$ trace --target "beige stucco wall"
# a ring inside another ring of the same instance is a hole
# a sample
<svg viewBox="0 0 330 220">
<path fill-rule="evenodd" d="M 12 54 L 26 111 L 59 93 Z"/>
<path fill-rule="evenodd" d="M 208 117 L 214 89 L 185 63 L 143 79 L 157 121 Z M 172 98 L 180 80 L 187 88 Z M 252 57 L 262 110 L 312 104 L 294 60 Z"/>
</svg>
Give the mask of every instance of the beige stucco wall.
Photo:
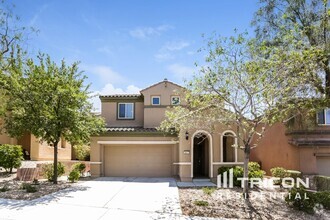
<svg viewBox="0 0 330 220">
<path fill-rule="evenodd" d="M 144 110 L 144 116 L 145 114 L 144 123 L 144 127 L 147 128 L 154 128 L 160 126 L 161 122 L 165 119 L 165 114 L 166 108 L 149 108 L 145 107 Z"/>
<path fill-rule="evenodd" d="M 17 140 L 15 138 L 11 138 L 6 134 L 2 133 L 4 134 L 0 134 L 0 144 L 17 144 Z"/>
<path fill-rule="evenodd" d="M 285 127 L 282 123 L 278 123 L 270 127 L 266 127 L 265 134 L 263 138 L 259 142 L 257 147 L 251 150 L 251 154 L 250 161 L 261 162 L 262 169 L 266 171 L 270 175 L 270 169 L 274 167 L 283 167 L 289 169 L 299 170 L 299 151 L 298 147 L 293 146 L 288 143 L 289 137 L 285 135 Z"/>
<path fill-rule="evenodd" d="M 300 160 L 299 164 L 300 166 L 300 170 L 306 174 L 318 174 L 317 163 L 317 156 L 315 155 L 321 154 L 319 155 L 325 154 L 330 155 L 330 148 L 324 147 L 303 147 L 299 148 L 299 156 Z M 328 168 L 329 170 L 330 168 L 330 167 Z"/>
<path fill-rule="evenodd" d="M 135 103 L 134 108 L 134 120 L 128 119 L 129 120 L 122 119 L 118 120 L 117 117 L 117 110 L 118 112 L 117 102 L 102 102 L 101 112 L 101 116 L 105 119 L 107 127 L 108 126 L 132 126 L 136 127 L 139 126 L 143 126 L 144 116 L 144 108 L 143 102 L 133 102 Z M 133 101 L 127 100 L 126 103 L 130 103 Z"/>
</svg>

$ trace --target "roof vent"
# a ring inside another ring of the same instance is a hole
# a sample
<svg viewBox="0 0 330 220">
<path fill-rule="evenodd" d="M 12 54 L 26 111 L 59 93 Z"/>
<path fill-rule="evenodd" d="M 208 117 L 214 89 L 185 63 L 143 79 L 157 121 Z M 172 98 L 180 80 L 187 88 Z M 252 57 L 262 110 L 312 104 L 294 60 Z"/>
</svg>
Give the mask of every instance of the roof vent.
<svg viewBox="0 0 330 220">
<path fill-rule="evenodd" d="M 166 78 L 164 78 L 164 81 L 168 81 L 168 79 Z"/>
<path fill-rule="evenodd" d="M 165 89 L 167 86 L 167 82 L 168 82 L 167 78 L 164 78 L 165 85 Z"/>
</svg>

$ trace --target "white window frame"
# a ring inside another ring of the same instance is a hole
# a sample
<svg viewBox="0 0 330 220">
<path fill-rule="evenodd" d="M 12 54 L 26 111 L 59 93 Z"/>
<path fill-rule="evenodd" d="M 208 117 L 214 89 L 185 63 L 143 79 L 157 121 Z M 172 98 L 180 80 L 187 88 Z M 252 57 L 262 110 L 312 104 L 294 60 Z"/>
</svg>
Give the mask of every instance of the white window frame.
<svg viewBox="0 0 330 220">
<path fill-rule="evenodd" d="M 233 162 L 224 162 L 223 147 L 224 147 L 223 144 L 223 137 L 224 137 L 226 133 L 230 133 L 234 136 L 235 140 L 235 142 L 234 140 L 236 146 L 238 146 L 237 137 L 234 131 L 230 130 L 227 130 L 223 132 L 220 137 L 221 138 L 220 143 L 221 143 L 220 148 L 221 158 L 220 156 L 221 160 L 221 163 L 227 164 L 226 163 L 230 164 L 233 163 L 237 163 L 238 161 L 238 147 L 235 147 L 235 161 Z"/>
<path fill-rule="evenodd" d="M 330 108 L 327 108 L 323 109 L 317 112 L 316 115 L 316 119 L 317 125 L 322 126 L 330 126 L 330 123 L 327 124 L 327 116 L 326 111 L 330 111 Z M 324 115 L 324 124 L 320 124 L 318 118 L 319 120 L 318 115 L 318 113 L 321 111 L 323 111 Z"/>
<path fill-rule="evenodd" d="M 181 100 L 180 96 L 171 96 L 171 105 L 177 106 L 181 104 Z M 173 98 L 179 98 L 179 103 L 177 104 L 173 104 Z"/>
<path fill-rule="evenodd" d="M 134 117 L 135 111 L 134 113 L 135 108 L 134 104 L 136 103 L 127 103 L 129 102 L 125 103 L 124 102 L 122 103 L 118 103 L 118 108 L 117 106 L 118 110 L 118 113 L 117 118 L 120 119 L 126 120 L 130 120 L 134 119 Z M 126 111 L 125 113 L 125 117 L 120 117 L 120 106 L 121 104 L 128 105 L 132 105 L 132 117 L 127 117 L 126 115 Z"/>
<path fill-rule="evenodd" d="M 151 105 L 156 105 L 157 106 L 161 105 L 161 97 L 159 96 L 151 96 Z M 159 100 L 159 104 L 154 104 L 153 101 L 154 98 L 158 98 Z"/>
</svg>

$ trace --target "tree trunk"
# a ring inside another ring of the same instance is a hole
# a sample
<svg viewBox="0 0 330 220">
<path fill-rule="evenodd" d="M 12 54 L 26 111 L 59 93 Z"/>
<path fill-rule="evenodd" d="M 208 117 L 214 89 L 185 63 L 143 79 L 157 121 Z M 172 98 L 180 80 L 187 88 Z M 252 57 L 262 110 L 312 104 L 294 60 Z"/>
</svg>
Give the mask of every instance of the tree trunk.
<svg viewBox="0 0 330 220">
<path fill-rule="evenodd" d="M 243 179 L 244 177 L 243 184 L 243 193 L 244 199 L 250 198 L 249 197 L 249 193 L 248 195 L 249 191 L 248 184 L 249 183 L 248 178 L 248 166 L 250 155 L 250 145 L 246 145 L 244 151 L 244 170 Z"/>
<path fill-rule="evenodd" d="M 57 170 L 58 164 L 58 142 L 53 143 L 54 145 L 54 168 L 53 179 L 53 183 L 56 184 L 57 184 L 58 168 Z"/>
</svg>

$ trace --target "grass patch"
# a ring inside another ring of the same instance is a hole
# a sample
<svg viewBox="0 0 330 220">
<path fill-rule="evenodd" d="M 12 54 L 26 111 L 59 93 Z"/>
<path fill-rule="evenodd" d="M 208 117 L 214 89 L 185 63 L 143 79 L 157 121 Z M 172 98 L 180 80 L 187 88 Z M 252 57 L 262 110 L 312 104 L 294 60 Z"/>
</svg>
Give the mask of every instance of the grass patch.
<svg viewBox="0 0 330 220">
<path fill-rule="evenodd" d="M 202 188 L 203 192 L 207 195 L 211 195 L 215 190 L 216 192 L 216 188 L 214 187 L 204 187 Z"/>
<path fill-rule="evenodd" d="M 201 200 L 198 200 L 194 201 L 194 204 L 198 206 L 207 206 L 210 204 L 206 201 Z"/>
</svg>

